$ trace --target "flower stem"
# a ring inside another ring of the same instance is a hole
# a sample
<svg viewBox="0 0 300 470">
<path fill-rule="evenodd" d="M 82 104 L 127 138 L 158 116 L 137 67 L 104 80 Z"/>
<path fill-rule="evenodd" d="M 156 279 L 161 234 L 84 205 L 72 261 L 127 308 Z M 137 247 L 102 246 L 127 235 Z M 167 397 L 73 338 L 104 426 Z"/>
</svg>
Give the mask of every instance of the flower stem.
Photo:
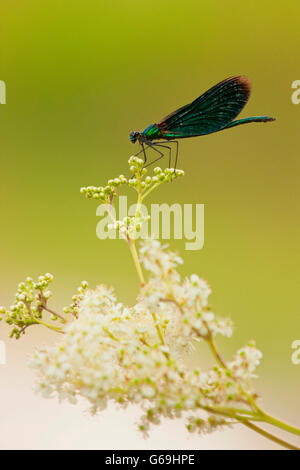
<svg viewBox="0 0 300 470">
<path fill-rule="evenodd" d="M 35 319 L 36 323 L 40 324 L 56 332 L 63 333 L 64 333 L 61 329 L 60 327 L 57 327 L 53 325 L 46 323 L 40 320 Z"/>
<path fill-rule="evenodd" d="M 144 277 L 138 257 L 134 240 L 133 240 L 129 238 L 127 241 L 136 267 L 138 275 L 140 279 L 142 285 L 144 285 L 145 281 Z M 158 323 L 157 322 L 157 318 L 155 313 L 152 313 L 152 316 L 158 336 L 161 342 L 161 344 L 165 344 L 165 343 L 161 329 Z"/>
<path fill-rule="evenodd" d="M 129 238 L 127 241 L 128 241 L 129 248 L 132 255 L 133 260 L 141 283 L 143 285 L 145 284 L 145 280 L 138 257 L 138 256 L 134 240 L 133 240 Z"/>
<path fill-rule="evenodd" d="M 210 331 L 207 340 L 209 345 L 211 349 L 213 354 L 217 360 L 217 361 L 222 368 L 227 369 L 226 363 L 225 362 L 222 358 L 220 354 L 217 349 L 214 339 Z"/>
<path fill-rule="evenodd" d="M 59 314 L 55 312 L 46 306 L 43 306 L 43 309 L 50 313 L 61 320 L 64 323 L 66 323 L 66 319 Z"/>
<path fill-rule="evenodd" d="M 286 431 L 294 434 L 300 436 L 300 429 L 296 428 L 273 417 L 264 412 L 257 404 L 254 398 L 245 391 L 241 385 L 240 386 L 241 391 L 247 399 L 249 404 L 256 413 L 255 417 L 264 422 Z M 212 352 L 220 366 L 227 369 L 226 364 L 222 357 L 218 351 L 213 337 L 210 331 L 207 337 L 207 341 L 210 347 Z M 271 434 L 266 432 L 262 430 L 256 426 L 250 423 L 243 423 L 247 425 L 258 432 L 259 432 L 274 441 L 288 448 L 292 448 L 296 449 L 295 447 L 277 438 Z"/>
<path fill-rule="evenodd" d="M 288 449 L 293 450 L 299 450 L 297 447 L 260 428 L 252 422 L 253 420 L 258 421 L 265 421 L 258 416 L 256 417 L 255 413 L 249 412 L 247 416 L 245 415 L 241 415 L 239 409 L 231 409 L 199 406 L 203 409 L 208 412 L 226 417 L 232 419 L 236 420 L 240 423 L 243 424 L 249 428 L 270 440 Z"/>
<path fill-rule="evenodd" d="M 152 313 L 152 317 L 155 324 L 156 329 L 159 337 L 162 344 L 166 344 L 165 343 L 159 324 L 157 322 L 157 318 L 155 313 Z"/>
<path fill-rule="evenodd" d="M 155 189 L 161 184 L 161 182 L 157 182 L 157 183 L 153 185 L 150 189 L 143 194 L 141 200 L 142 201 Z"/>
<path fill-rule="evenodd" d="M 242 423 L 249 428 L 265 437 L 270 440 L 290 450 L 300 450 L 299 448 L 275 436 L 257 426 L 247 421 Z"/>
<path fill-rule="evenodd" d="M 262 411 L 261 414 L 261 415 L 265 422 L 279 428 L 296 435 L 299 436 L 300 436 L 300 429 L 283 422 L 269 415 Z"/>
</svg>

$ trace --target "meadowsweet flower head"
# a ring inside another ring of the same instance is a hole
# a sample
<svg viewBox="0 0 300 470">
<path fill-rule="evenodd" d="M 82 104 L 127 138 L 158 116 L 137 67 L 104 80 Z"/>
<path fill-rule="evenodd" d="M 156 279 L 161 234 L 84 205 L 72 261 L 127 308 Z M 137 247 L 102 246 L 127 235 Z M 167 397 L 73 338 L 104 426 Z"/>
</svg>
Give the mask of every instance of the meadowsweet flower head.
<svg viewBox="0 0 300 470">
<path fill-rule="evenodd" d="M 114 197 L 117 196 L 119 190 L 122 186 L 126 185 L 131 188 L 140 193 L 143 199 L 154 189 L 163 183 L 172 181 L 176 178 L 184 175 L 183 170 L 170 168 L 163 170 L 157 166 L 153 171 L 154 175 L 152 176 L 148 175 L 148 170 L 144 166 L 144 161 L 136 156 L 131 156 L 128 161 L 130 172 L 134 175 L 128 179 L 123 175 L 119 175 L 118 177 L 108 180 L 106 186 L 92 186 L 82 187 L 80 191 L 86 198 L 95 199 L 105 204 L 111 204 Z"/>
<path fill-rule="evenodd" d="M 259 353 L 248 346 L 239 351 L 227 369 L 218 367 L 205 371 L 194 370 L 183 363 L 180 353 L 195 340 L 207 340 L 218 333 L 227 335 L 229 327 L 225 320 L 219 320 L 208 308 L 208 296 L 212 292 L 207 283 L 195 274 L 182 280 L 176 268 L 183 262 L 179 256 L 157 241 L 149 240 L 141 244 L 140 258 L 150 274 L 149 280 L 142 287 L 135 306 L 129 307 L 118 301 L 113 290 L 102 285 L 93 290 L 88 288 L 85 283 L 76 299 L 76 316 L 64 326 L 64 335 L 59 343 L 54 347 L 36 352 L 31 363 L 39 372 L 39 389 L 43 395 L 50 396 L 57 395 L 60 400 L 67 399 L 74 403 L 80 395 L 87 399 L 94 413 L 103 409 L 111 401 L 124 406 L 129 403 L 141 405 L 142 414 L 139 428 L 144 434 L 148 434 L 149 426 L 157 424 L 165 417 L 172 419 L 185 415 L 188 419 L 188 431 L 207 432 L 231 423 L 231 419 L 218 419 L 209 413 L 204 419 L 196 415 L 215 406 L 227 406 L 243 400 L 239 384 L 233 380 L 238 377 L 242 382 L 249 379 L 258 363 Z"/>
<path fill-rule="evenodd" d="M 179 264 L 183 264 L 183 260 L 175 253 L 169 252 L 171 251 L 166 251 L 167 245 L 162 246 L 158 240 L 146 239 L 148 240 L 143 241 L 142 246 L 140 250 L 140 260 L 144 266 L 147 271 L 148 271 L 157 278 L 168 278 L 173 281 L 173 277 L 179 280 L 179 276 L 176 269 Z"/>
<path fill-rule="evenodd" d="M 122 236 L 126 240 L 130 239 L 134 240 L 140 238 L 144 224 L 146 224 L 150 218 L 148 214 L 143 214 L 142 208 L 142 204 L 151 192 L 162 184 L 172 181 L 178 177 L 184 175 L 183 170 L 168 168 L 164 170 L 158 167 L 153 170 L 154 176 L 148 175 L 148 170 L 144 166 L 144 161 L 136 156 L 131 156 L 128 161 L 129 166 L 132 177 L 128 179 L 122 174 L 116 178 L 108 180 L 106 186 L 94 186 L 82 187 L 80 191 L 87 199 L 94 199 L 101 203 L 106 205 L 106 208 L 112 220 L 108 226 L 108 230 L 118 231 Z M 124 220 L 116 220 L 115 211 L 113 205 L 114 199 L 117 197 L 121 187 L 126 185 L 131 189 L 138 193 L 138 202 L 135 216 L 131 217 L 125 217 Z"/>
</svg>

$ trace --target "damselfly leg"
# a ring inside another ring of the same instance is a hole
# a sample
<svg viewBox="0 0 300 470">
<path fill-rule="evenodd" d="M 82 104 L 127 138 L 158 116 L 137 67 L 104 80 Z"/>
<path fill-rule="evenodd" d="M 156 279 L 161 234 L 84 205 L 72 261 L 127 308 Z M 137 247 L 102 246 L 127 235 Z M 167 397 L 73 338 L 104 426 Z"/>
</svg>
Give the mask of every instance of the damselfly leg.
<svg viewBox="0 0 300 470">
<path fill-rule="evenodd" d="M 152 147 L 163 147 L 168 149 L 169 151 L 169 168 L 171 167 L 172 159 L 172 151 L 171 147 L 169 147 L 170 144 L 174 144 L 176 145 L 175 162 L 174 168 L 175 170 L 177 166 L 178 156 L 178 150 L 179 144 L 178 146 L 178 141 L 174 140 L 168 140 L 164 141 L 154 142 L 152 145 Z M 167 145 L 161 145 L 163 144 L 169 144 Z"/>
<path fill-rule="evenodd" d="M 179 148 L 178 141 L 173 140 L 171 141 L 166 140 L 168 141 L 161 141 L 157 142 L 147 141 L 145 146 L 143 142 L 141 142 L 141 150 L 134 155 L 137 156 L 143 153 L 144 159 L 144 163 L 148 162 L 147 161 L 146 149 L 151 148 L 155 151 L 160 154 L 160 156 L 151 162 L 144 166 L 145 167 L 151 166 L 153 164 L 159 160 L 164 157 L 164 153 L 156 147 L 160 147 L 168 150 L 169 152 L 169 167 L 171 167 L 172 155 L 172 149 L 169 145 L 171 144 L 175 144 L 176 146 L 175 163 L 174 169 L 176 169 L 177 165 L 178 157 L 178 146 Z M 164 145 L 164 144 L 168 144 L 168 145 Z"/>
</svg>

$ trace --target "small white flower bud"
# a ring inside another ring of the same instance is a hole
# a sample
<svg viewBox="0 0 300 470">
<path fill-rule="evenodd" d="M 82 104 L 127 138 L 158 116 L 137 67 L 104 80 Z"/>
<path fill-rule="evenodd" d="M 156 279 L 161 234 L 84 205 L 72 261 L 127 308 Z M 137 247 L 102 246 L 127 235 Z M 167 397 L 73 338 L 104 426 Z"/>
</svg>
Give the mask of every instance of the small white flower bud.
<svg viewBox="0 0 300 470">
<path fill-rule="evenodd" d="M 153 398 L 155 395 L 155 390 L 152 386 L 148 385 L 144 385 L 141 389 L 141 391 L 142 395 L 146 398 Z"/>
</svg>

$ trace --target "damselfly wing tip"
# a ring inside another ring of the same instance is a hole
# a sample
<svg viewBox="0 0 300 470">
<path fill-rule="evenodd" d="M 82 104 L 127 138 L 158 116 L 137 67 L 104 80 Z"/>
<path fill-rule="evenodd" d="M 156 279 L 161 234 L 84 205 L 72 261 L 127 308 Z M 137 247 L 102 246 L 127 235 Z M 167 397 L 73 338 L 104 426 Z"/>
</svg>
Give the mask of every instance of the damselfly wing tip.
<svg viewBox="0 0 300 470">
<path fill-rule="evenodd" d="M 246 76 L 242 75 L 236 77 L 236 81 L 243 87 L 248 94 L 252 93 L 251 92 L 251 83 L 250 79 Z"/>
</svg>

